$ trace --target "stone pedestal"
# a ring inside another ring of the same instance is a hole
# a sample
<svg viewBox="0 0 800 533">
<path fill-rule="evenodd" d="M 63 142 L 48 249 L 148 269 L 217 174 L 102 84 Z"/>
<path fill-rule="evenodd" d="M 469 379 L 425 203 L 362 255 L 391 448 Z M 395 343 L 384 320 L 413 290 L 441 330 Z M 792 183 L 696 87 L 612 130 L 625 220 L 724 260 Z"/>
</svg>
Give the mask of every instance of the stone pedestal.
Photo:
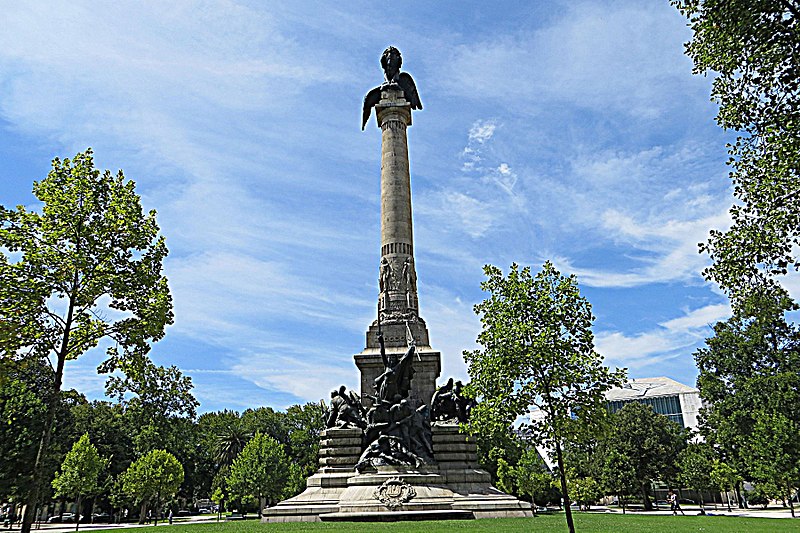
<svg viewBox="0 0 800 533">
<path fill-rule="evenodd" d="M 490 486 L 490 474 L 477 466 L 476 445 L 454 425 L 434 425 L 433 430 L 434 456 L 438 464 L 417 468 L 395 467 L 391 466 L 367 468 L 360 474 L 353 470 L 357 459 L 355 442 L 360 440 L 360 429 L 327 429 L 321 435 L 320 470 L 308 479 L 306 491 L 263 511 L 262 522 L 327 521 L 383 521 L 486 518 L 497 517 L 531 517 L 531 506 Z"/>
</svg>

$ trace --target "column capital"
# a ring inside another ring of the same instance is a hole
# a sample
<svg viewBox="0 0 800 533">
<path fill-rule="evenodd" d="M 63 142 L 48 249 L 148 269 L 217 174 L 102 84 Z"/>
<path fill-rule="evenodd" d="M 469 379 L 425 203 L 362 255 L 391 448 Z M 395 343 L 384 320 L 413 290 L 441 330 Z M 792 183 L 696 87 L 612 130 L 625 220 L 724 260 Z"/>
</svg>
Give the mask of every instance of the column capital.
<svg viewBox="0 0 800 533">
<path fill-rule="evenodd" d="M 411 105 L 404 97 L 403 91 L 398 88 L 390 88 L 382 89 L 380 102 L 375 105 L 376 115 L 376 120 L 379 127 L 383 128 L 387 123 L 395 121 L 401 122 L 404 126 L 409 126 L 412 124 Z"/>
</svg>

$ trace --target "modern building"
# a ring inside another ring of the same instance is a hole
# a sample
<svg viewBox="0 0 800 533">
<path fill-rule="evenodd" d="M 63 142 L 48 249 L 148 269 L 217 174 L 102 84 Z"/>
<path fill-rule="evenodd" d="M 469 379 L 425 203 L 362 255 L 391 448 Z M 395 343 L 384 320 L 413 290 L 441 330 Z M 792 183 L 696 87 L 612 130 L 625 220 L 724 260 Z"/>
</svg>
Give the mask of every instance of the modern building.
<svg viewBox="0 0 800 533">
<path fill-rule="evenodd" d="M 666 416 L 683 427 L 691 429 L 697 429 L 698 423 L 698 415 L 701 403 L 698 389 L 685 385 L 666 377 L 655 377 L 653 378 L 629 379 L 623 387 L 609 390 L 605 394 L 609 411 L 614 413 L 630 402 L 638 402 L 651 406 L 655 412 Z"/>
</svg>

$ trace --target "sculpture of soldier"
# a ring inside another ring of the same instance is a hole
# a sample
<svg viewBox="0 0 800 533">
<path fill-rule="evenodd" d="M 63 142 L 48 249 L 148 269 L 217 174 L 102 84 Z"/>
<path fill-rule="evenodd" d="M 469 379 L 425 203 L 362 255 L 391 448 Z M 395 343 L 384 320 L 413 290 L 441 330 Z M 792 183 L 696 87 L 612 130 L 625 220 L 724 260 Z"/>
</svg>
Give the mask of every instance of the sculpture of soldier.
<svg viewBox="0 0 800 533">
<path fill-rule="evenodd" d="M 340 428 L 357 428 L 364 429 L 367 425 L 364 419 L 364 409 L 357 395 L 352 391 L 347 391 L 343 384 L 338 391 L 336 390 L 331 391 L 331 408 L 326 423 L 327 428 L 339 427 Z"/>
</svg>

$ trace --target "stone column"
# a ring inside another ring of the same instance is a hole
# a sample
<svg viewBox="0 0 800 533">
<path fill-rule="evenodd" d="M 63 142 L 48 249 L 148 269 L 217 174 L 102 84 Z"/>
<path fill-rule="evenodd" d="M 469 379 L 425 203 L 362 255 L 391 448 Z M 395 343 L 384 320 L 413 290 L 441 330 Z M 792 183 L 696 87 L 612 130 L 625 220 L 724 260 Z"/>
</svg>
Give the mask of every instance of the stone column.
<svg viewBox="0 0 800 533">
<path fill-rule="evenodd" d="M 414 259 L 413 230 L 407 128 L 412 124 L 410 103 L 405 99 L 401 88 L 390 86 L 382 90 L 380 102 L 375 106 L 377 122 L 382 131 L 381 186 L 381 242 L 379 272 L 378 312 L 387 352 L 404 352 L 407 345 L 407 328 L 411 330 L 421 359 L 415 359 L 414 368 L 416 373 L 412 383 L 412 396 L 428 404 L 435 387 L 435 381 L 440 373 L 440 354 L 431 350 L 427 327 L 419 312 L 416 269 Z M 378 325 L 377 319 L 366 332 L 366 350 L 356 356 L 356 362 L 362 374 L 362 394 L 373 394 L 372 382 L 383 370 L 377 339 Z"/>
</svg>

